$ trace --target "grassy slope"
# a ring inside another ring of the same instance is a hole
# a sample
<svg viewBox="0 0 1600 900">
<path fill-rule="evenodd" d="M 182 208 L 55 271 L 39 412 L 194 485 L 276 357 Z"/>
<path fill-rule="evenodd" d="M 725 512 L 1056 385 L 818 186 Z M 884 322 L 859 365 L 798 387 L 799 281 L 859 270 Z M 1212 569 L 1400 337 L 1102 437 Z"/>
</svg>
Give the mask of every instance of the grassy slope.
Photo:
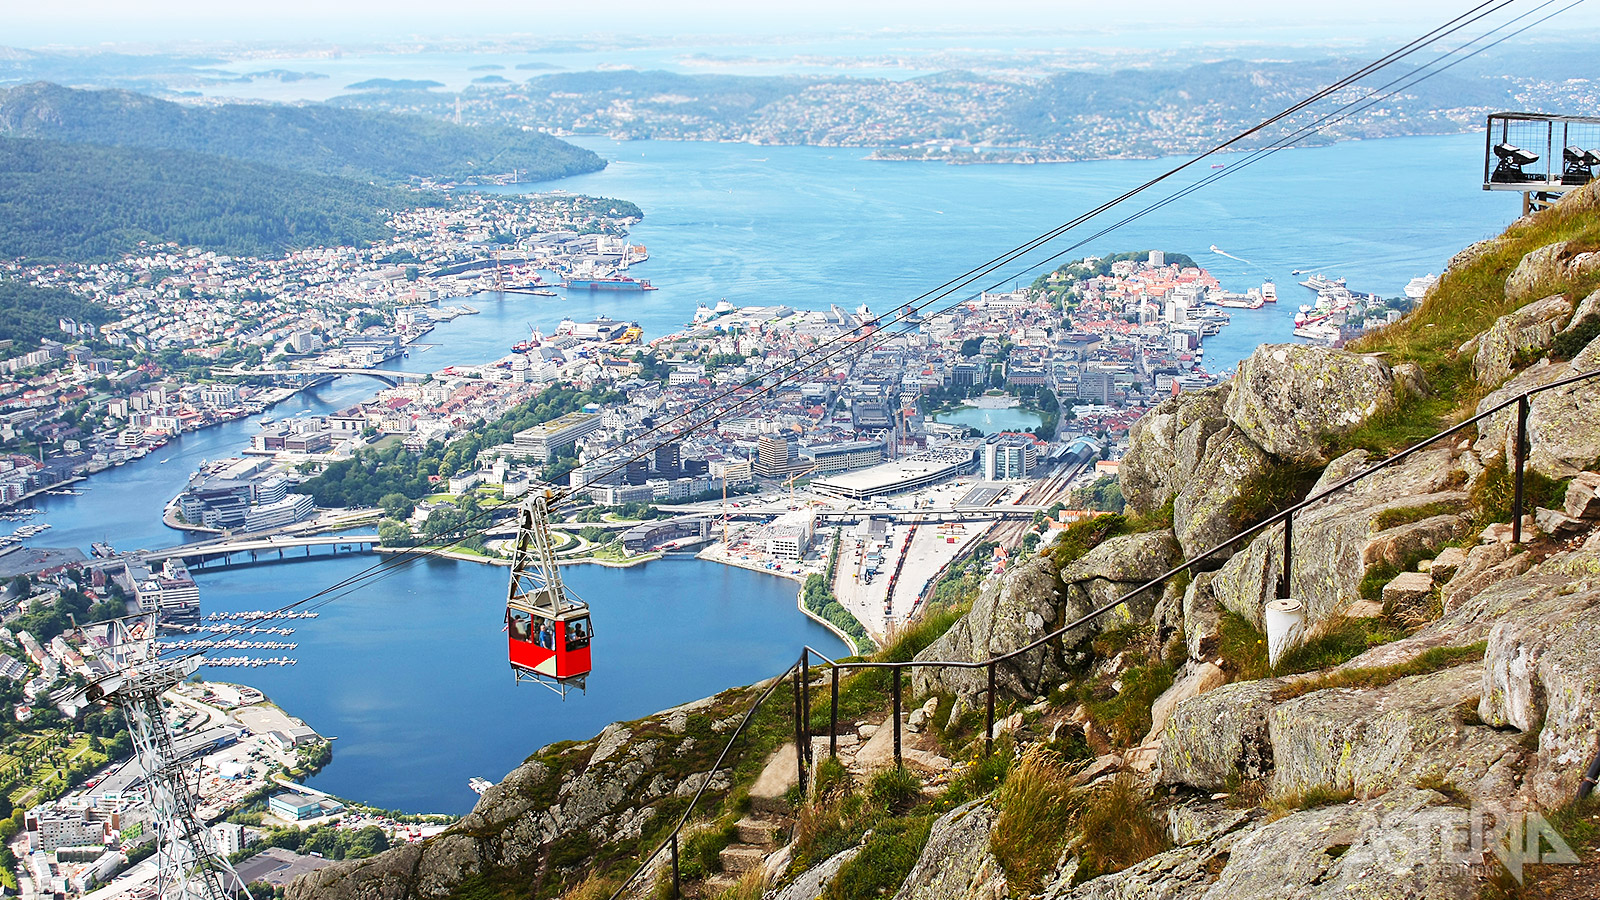
<svg viewBox="0 0 1600 900">
<path fill-rule="evenodd" d="M 1436 395 L 1379 417 L 1359 431 L 1340 440 L 1338 450 L 1361 447 L 1381 453 L 1395 450 L 1474 414 L 1476 404 L 1489 391 L 1474 380 L 1471 371 L 1472 354 L 1458 352 L 1464 343 L 1491 327 L 1496 319 L 1531 301 L 1527 297 L 1514 302 L 1506 299 L 1504 284 L 1526 254 L 1551 243 L 1567 242 L 1567 256 L 1600 249 L 1600 187 L 1592 183 L 1552 209 L 1518 220 L 1501 235 L 1463 252 L 1462 260 L 1445 272 L 1436 288 L 1408 316 L 1349 345 L 1352 351 L 1387 353 L 1390 363 L 1413 362 L 1421 367 Z M 1540 286 L 1531 299 L 1561 293 L 1575 303 L 1600 286 L 1600 273 L 1575 280 L 1560 280 Z"/>
</svg>

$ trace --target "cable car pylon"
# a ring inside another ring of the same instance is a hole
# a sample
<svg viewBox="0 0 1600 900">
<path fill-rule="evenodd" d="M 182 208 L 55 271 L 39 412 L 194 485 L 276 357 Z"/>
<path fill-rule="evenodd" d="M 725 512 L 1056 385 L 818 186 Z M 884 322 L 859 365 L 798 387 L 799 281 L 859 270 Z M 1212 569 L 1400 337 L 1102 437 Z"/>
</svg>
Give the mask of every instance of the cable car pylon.
<svg viewBox="0 0 1600 900">
<path fill-rule="evenodd" d="M 232 900 L 247 890 L 241 878 L 215 847 L 198 814 L 197 785 L 191 783 L 186 760 L 178 755 L 162 704 L 162 695 L 195 672 L 202 661 L 198 656 L 162 659 L 156 641 L 157 613 L 150 613 L 108 621 L 106 657 L 114 667 L 113 673 L 85 687 L 83 697 L 91 703 L 114 703 L 124 714 L 134 745 L 136 761 L 143 773 L 153 815 L 157 849 L 154 859 L 157 870 L 156 896 L 162 900 Z"/>
<path fill-rule="evenodd" d="M 533 680 L 552 688 L 564 698 L 571 687 L 585 689 L 590 667 L 590 646 L 593 630 L 587 604 L 570 594 L 561 580 L 550 524 L 550 510 L 558 497 L 549 489 L 530 494 L 520 505 L 509 583 L 505 622 L 508 635 L 508 658 L 516 681 Z"/>
</svg>

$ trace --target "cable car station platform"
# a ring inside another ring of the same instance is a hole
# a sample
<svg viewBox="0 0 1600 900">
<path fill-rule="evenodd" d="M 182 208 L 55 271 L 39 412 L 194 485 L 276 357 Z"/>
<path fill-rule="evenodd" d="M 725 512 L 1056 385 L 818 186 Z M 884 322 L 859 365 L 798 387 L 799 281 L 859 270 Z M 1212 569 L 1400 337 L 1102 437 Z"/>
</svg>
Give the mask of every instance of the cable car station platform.
<svg viewBox="0 0 1600 900">
<path fill-rule="evenodd" d="M 1516 191 L 1524 194 L 1523 214 L 1547 207 L 1566 192 L 1586 184 L 1600 174 L 1600 118 L 1520 112 L 1500 112 L 1487 116 L 1483 178 L 1483 189 L 1487 191 Z"/>
</svg>

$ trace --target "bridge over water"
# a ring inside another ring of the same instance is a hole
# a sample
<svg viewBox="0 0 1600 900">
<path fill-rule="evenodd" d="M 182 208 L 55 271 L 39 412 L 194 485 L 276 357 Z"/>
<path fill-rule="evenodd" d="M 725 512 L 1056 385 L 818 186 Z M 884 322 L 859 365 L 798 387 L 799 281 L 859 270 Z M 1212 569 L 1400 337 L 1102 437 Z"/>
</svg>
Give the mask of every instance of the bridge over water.
<svg viewBox="0 0 1600 900">
<path fill-rule="evenodd" d="M 201 571 L 271 562 L 324 558 L 359 553 L 370 553 L 378 542 L 377 534 L 344 534 L 338 535 L 290 536 L 242 538 L 227 538 L 181 545 L 140 554 L 148 563 L 158 564 L 168 559 L 180 559 L 192 570 Z"/>
<path fill-rule="evenodd" d="M 409 382 L 417 382 L 430 378 L 429 374 L 407 372 L 387 369 L 327 366 L 308 366 L 289 369 L 266 369 L 238 366 L 230 368 L 213 368 L 212 375 L 223 377 L 264 377 L 278 379 L 305 377 L 317 378 L 347 375 L 360 375 L 374 378 L 393 386 Z"/>
</svg>

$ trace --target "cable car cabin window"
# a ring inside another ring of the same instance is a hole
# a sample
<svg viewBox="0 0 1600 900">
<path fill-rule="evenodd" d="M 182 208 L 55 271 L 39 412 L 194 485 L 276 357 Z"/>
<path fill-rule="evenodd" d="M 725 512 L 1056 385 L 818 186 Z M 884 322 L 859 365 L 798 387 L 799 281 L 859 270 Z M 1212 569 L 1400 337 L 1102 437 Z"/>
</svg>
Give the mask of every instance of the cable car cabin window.
<svg viewBox="0 0 1600 900">
<path fill-rule="evenodd" d="M 537 646 L 554 651 L 558 625 L 552 619 L 538 615 L 534 621 L 535 626 L 534 641 Z"/>
<path fill-rule="evenodd" d="M 589 645 L 592 634 L 592 630 L 589 617 L 585 616 L 581 618 L 571 620 L 566 623 L 566 650 L 570 651 L 585 648 Z"/>
<path fill-rule="evenodd" d="M 507 618 L 509 631 L 511 639 L 530 644 L 533 640 L 533 625 L 531 612 L 513 609 L 508 611 Z"/>
</svg>

